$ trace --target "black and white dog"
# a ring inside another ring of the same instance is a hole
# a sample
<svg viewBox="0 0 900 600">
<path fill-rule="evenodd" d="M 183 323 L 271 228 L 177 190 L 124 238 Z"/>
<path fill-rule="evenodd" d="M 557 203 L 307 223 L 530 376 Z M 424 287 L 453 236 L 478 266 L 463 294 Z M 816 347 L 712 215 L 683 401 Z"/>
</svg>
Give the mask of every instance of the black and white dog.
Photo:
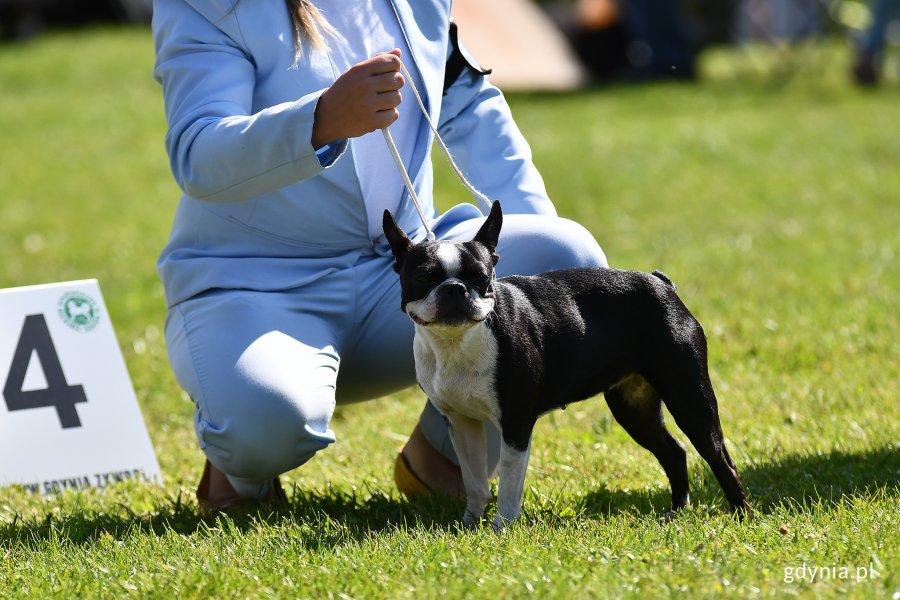
<svg viewBox="0 0 900 600">
<path fill-rule="evenodd" d="M 491 497 L 483 423 L 490 420 L 502 433 L 496 530 L 519 517 L 533 427 L 541 414 L 603 392 L 613 416 L 637 442 L 655 455 L 669 478 L 675 510 L 689 504 L 689 485 L 685 450 L 664 426 L 662 402 L 713 471 L 734 511 L 749 515 L 749 508 L 734 465 L 725 447 L 714 393 L 708 374 L 706 341 L 702 328 L 675 293 L 675 287 L 663 273 L 649 274 L 605 268 L 576 268 L 529 276 L 495 278 L 496 248 L 503 218 L 499 203 L 494 203 L 490 215 L 471 242 L 436 241 L 413 244 L 386 210 L 382 224 L 401 280 L 402 308 L 415 323 L 414 353 L 418 383 L 435 405 L 449 420 L 451 437 L 460 462 L 468 504 L 462 521 L 469 526 L 479 521 Z"/>
</svg>

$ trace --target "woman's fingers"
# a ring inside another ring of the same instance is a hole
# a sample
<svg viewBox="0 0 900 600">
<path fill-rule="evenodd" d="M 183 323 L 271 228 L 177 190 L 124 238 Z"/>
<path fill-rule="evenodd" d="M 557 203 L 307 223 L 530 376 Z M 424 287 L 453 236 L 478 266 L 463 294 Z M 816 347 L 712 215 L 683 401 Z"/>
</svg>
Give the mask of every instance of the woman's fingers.
<svg viewBox="0 0 900 600">
<path fill-rule="evenodd" d="M 368 77 L 368 83 L 371 84 L 376 92 L 383 92 L 397 90 L 403 87 L 405 81 L 401 73 L 397 72 L 389 72 L 385 73 L 373 74 Z"/>
<path fill-rule="evenodd" d="M 340 139 L 359 136 L 390 125 L 399 117 L 398 107 L 402 101 L 400 90 L 405 82 L 400 70 L 400 51 L 396 49 L 389 52 L 379 54 L 354 66 L 338 77 L 334 84 L 323 93 L 317 105 L 312 140 L 314 147 L 318 148 L 327 143 Z"/>
</svg>

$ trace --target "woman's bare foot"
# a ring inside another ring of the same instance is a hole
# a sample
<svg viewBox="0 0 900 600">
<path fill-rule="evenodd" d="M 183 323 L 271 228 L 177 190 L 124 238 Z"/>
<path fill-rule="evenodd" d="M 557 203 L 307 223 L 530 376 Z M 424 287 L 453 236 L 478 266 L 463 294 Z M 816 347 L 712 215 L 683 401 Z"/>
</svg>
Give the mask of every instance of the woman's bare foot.
<svg viewBox="0 0 900 600">
<path fill-rule="evenodd" d="M 458 466 L 438 452 L 427 440 L 417 424 L 401 452 L 400 460 L 404 460 L 413 477 L 417 479 L 432 492 L 439 492 L 452 497 L 463 498 L 464 494 L 461 471 Z M 410 495 L 410 491 L 401 487 L 401 491 L 406 495 Z"/>
</svg>

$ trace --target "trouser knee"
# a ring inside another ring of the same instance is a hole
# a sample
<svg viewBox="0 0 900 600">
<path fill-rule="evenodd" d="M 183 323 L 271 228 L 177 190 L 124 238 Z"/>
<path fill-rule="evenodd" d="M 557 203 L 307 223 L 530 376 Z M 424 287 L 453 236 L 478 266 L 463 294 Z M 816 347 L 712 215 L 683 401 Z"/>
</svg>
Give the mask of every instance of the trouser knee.
<svg viewBox="0 0 900 600">
<path fill-rule="evenodd" d="M 564 218 L 551 218 L 533 215 L 511 215 L 504 223 L 504 229 L 501 233 L 498 251 L 500 258 L 497 269 L 500 276 L 512 274 L 521 274 L 525 275 L 560 269 L 578 267 L 604 267 L 608 266 L 605 254 L 591 233 L 578 223 Z"/>
<path fill-rule="evenodd" d="M 540 249 L 545 261 L 552 266 L 546 270 L 577 267 L 607 267 L 608 263 L 605 254 L 591 233 L 583 225 L 568 219 L 560 218 L 554 220 L 547 232 L 541 239 L 542 245 Z"/>
<path fill-rule="evenodd" d="M 334 405 L 333 394 L 319 410 L 304 410 L 304 405 L 322 403 L 322 398 L 313 403 L 284 398 L 274 394 L 267 398 L 246 398 L 241 404 L 242 410 L 235 410 L 219 424 L 205 420 L 198 410 L 196 420 L 197 435 L 204 452 L 213 464 L 228 475 L 250 481 L 268 480 L 305 463 L 317 453 L 335 441 L 335 435 L 328 425 Z"/>
</svg>

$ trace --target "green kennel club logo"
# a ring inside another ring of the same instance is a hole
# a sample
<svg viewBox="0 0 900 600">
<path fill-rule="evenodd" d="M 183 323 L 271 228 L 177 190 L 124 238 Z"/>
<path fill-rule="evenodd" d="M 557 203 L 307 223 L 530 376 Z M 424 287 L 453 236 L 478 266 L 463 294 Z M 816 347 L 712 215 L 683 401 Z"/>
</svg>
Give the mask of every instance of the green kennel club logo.
<svg viewBox="0 0 900 600">
<path fill-rule="evenodd" d="M 95 327 L 99 321 L 99 309 L 97 304 L 90 296 L 78 291 L 71 291 L 64 294 L 60 299 L 58 303 L 58 311 L 61 318 L 66 325 L 77 331 L 84 332 L 89 331 Z"/>
</svg>

